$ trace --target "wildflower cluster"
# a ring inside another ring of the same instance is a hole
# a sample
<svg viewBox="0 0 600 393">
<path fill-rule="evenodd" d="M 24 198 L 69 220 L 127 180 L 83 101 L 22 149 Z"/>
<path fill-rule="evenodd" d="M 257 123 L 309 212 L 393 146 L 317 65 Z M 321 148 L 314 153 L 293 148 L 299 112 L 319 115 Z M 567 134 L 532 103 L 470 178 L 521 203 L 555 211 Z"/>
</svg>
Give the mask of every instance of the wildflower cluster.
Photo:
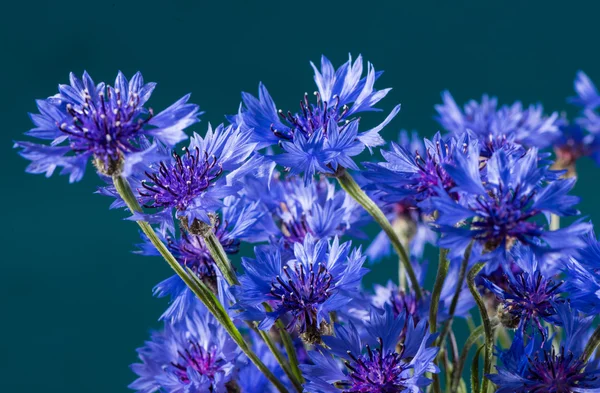
<svg viewBox="0 0 600 393">
<path fill-rule="evenodd" d="M 313 64 L 315 94 L 301 93 L 299 111 L 279 109 L 264 85 L 259 83 L 258 97 L 243 92 L 238 113 L 227 117 L 227 123 L 186 134 L 185 129 L 197 125 L 201 112 L 186 96 L 157 114 L 146 105 L 156 85 L 135 74 L 129 81 L 120 72 L 113 85 L 95 83 L 87 73 L 59 87 L 59 94 L 37 101 L 38 113 L 30 115 L 35 127 L 25 134 L 49 143 L 15 142 L 20 154 L 30 162 L 26 172 L 52 174 L 57 167 L 74 182 L 80 180 L 90 159 L 103 181 L 97 192 L 112 199 L 111 208 L 127 210 L 127 218 L 138 223 L 141 237 L 136 254 L 162 257 L 175 272 L 154 286 L 154 295 L 171 300 L 160 319 L 162 326 L 138 351 L 139 361 L 131 366 L 137 377 L 128 387 L 140 393 L 305 392 L 309 393 L 530 392 L 576 393 L 600 391 L 600 371 L 596 353 L 600 337 L 600 247 L 589 221 L 575 208 L 580 199 L 570 193 L 577 179 L 576 162 L 587 155 L 600 163 L 600 94 L 590 79 L 580 71 L 575 80 L 576 96 L 567 100 L 582 110 L 572 122 L 556 113 L 546 114 L 541 105 L 498 105 L 498 98 L 487 96 L 460 107 L 449 92 L 442 93 L 443 103 L 434 107 L 442 129 L 429 139 L 403 131 L 387 147 L 381 133 L 401 110 L 398 104 L 371 129 L 362 128 L 360 117 L 380 110 L 375 107 L 391 90 L 374 88 L 381 73 L 359 56 L 337 68 L 324 56 L 319 67 Z M 364 278 L 375 261 L 386 264 L 389 276 L 384 284 L 367 285 Z M 475 353 L 470 378 L 463 374 L 474 343 L 485 343 Z M 360 164 L 355 158 L 366 149 L 378 158 Z M 424 259 L 436 247 L 440 250 L 437 264 Z M 457 327 L 466 324 L 472 329 L 468 338 Z M 237 257 L 246 248 L 254 255 Z"/>
</svg>

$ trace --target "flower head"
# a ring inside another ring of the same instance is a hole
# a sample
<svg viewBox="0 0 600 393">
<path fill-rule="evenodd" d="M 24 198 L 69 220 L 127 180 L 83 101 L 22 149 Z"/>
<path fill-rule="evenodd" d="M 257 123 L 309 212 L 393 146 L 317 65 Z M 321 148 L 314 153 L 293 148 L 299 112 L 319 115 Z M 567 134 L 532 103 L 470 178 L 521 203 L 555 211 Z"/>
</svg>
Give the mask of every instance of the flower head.
<svg viewBox="0 0 600 393">
<path fill-rule="evenodd" d="M 286 247 L 293 248 L 293 243 L 302 243 L 308 234 L 317 239 L 325 239 L 349 233 L 357 235 L 362 235 L 359 229 L 360 225 L 365 221 L 364 210 L 350 197 L 344 192 L 335 190 L 334 186 L 324 177 L 307 184 L 294 176 L 283 177 L 280 173 L 276 173 L 270 178 L 257 179 L 253 176 L 245 179 L 244 190 L 248 198 L 259 202 L 259 206 L 272 220 L 269 230 L 275 239 L 283 238 Z"/>
<path fill-rule="evenodd" d="M 424 291 L 422 299 L 417 299 L 413 289 L 406 290 L 398 288 L 393 282 L 389 281 L 386 286 L 376 285 L 374 287 L 375 292 L 370 302 L 376 307 L 381 308 L 390 307 L 395 317 L 404 313 L 412 318 L 415 323 L 429 319 L 429 311 L 431 304 L 431 293 Z M 452 302 L 458 282 L 460 260 L 455 260 L 451 262 L 448 274 L 441 291 L 438 310 L 438 316 L 437 321 L 440 323 L 444 322 L 449 316 L 450 306 Z M 457 305 L 454 314 L 455 317 L 463 317 L 467 316 L 469 311 L 474 305 L 473 299 L 469 292 L 465 282 L 463 282 Z M 427 262 L 419 264 L 413 261 L 413 267 L 420 283 L 423 285 L 427 274 Z"/>
<path fill-rule="evenodd" d="M 444 128 L 454 134 L 459 135 L 467 131 L 474 133 L 480 141 L 481 155 L 488 158 L 495 150 L 502 149 L 510 151 L 520 150 L 519 146 L 544 148 L 551 144 L 558 132 L 557 124 L 558 114 L 554 113 L 549 116 L 543 115 L 543 107 L 539 104 L 524 108 L 521 102 L 516 102 L 510 106 L 505 105 L 498 108 L 497 98 L 483 95 L 480 103 L 472 100 L 467 103 L 461 111 L 452 96 L 448 91 L 443 91 L 442 96 L 443 104 L 434 106 L 438 114 L 437 120 Z"/>
<path fill-rule="evenodd" d="M 482 278 L 484 286 L 494 294 L 500 302 L 499 309 L 500 320 L 506 327 L 527 330 L 531 327 L 537 328 L 543 337 L 546 333 L 541 321 L 555 322 L 557 312 L 556 308 L 557 304 L 564 302 L 562 289 L 562 282 L 557 280 L 554 276 L 540 269 L 537 258 L 528 247 L 518 246 L 511 250 L 513 260 L 520 270 L 515 273 L 509 269 L 505 269 L 505 284 L 502 288 L 483 276 Z"/>
<path fill-rule="evenodd" d="M 442 234 L 440 246 L 450 249 L 453 256 L 460 256 L 472 240 L 482 250 L 495 253 L 488 254 L 490 258 L 500 254 L 504 256 L 506 251 L 516 242 L 532 247 L 538 252 L 551 252 L 559 250 L 572 250 L 583 244 L 579 237 L 590 229 L 590 225 L 580 222 L 558 230 L 549 231 L 544 224 L 546 214 L 552 213 L 561 216 L 575 215 L 579 213 L 573 206 L 578 203 L 579 197 L 567 195 L 574 184 L 574 179 L 556 180 L 556 174 L 548 171 L 547 167 L 539 165 L 537 149 L 533 148 L 521 157 L 508 156 L 503 150 L 496 151 L 487 162 L 484 175 L 480 171 L 478 157 L 471 157 L 457 165 L 445 166 L 457 184 L 452 190 L 460 195 L 458 201 L 443 192 L 432 198 L 432 204 L 439 212 L 437 227 Z M 497 264 L 489 264 L 489 272 L 497 268 Z"/>
<path fill-rule="evenodd" d="M 370 181 L 365 188 L 374 189 L 381 193 L 380 198 L 383 202 L 394 203 L 403 203 L 407 205 L 417 205 L 431 212 L 427 203 L 431 197 L 436 195 L 440 189 L 450 192 L 456 184 L 453 178 L 446 168 L 452 163 L 465 161 L 468 155 L 478 155 L 478 146 L 476 140 L 471 141 L 467 134 L 457 137 L 450 137 L 444 140 L 438 131 L 432 140 L 424 139 L 424 148 L 409 152 L 406 147 L 393 143 L 391 151 L 380 151 L 387 162 L 373 163 L 364 163 L 368 170 L 364 174 Z"/>
<path fill-rule="evenodd" d="M 429 384 L 430 380 L 425 377 L 425 373 L 439 371 L 433 362 L 439 348 L 431 347 L 434 337 L 430 333 L 425 319 L 415 325 L 410 317 L 406 317 L 405 313 L 395 317 L 389 308 L 384 311 L 372 307 L 369 321 L 365 326 L 368 333 L 366 338 L 362 339 L 353 323 L 345 326 L 335 325 L 335 335 L 322 338 L 330 349 L 310 353 L 314 365 L 301 366 L 307 379 L 306 390 L 328 393 L 342 392 L 383 393 L 419 392 L 422 387 Z M 341 368 L 337 359 L 341 359 L 345 367 Z M 401 340 L 401 332 L 406 329 L 406 334 Z"/>
<path fill-rule="evenodd" d="M 366 77 L 362 78 L 363 64 L 361 55 L 353 63 L 351 58 L 336 70 L 328 59 L 322 56 L 320 70 L 312 63 L 318 90 L 314 93 L 315 101 L 311 102 L 306 92 L 300 102 L 300 112 L 277 110 L 274 102 L 264 85 L 260 84 L 258 98 L 246 93 L 242 94 L 243 106 L 237 116 L 232 117 L 233 122 L 241 125 L 252 134 L 252 140 L 261 148 L 279 143 L 285 152 L 273 158 L 279 163 L 291 169 L 293 173 L 304 173 L 305 178 L 309 178 L 316 172 L 332 174 L 341 166 L 355 169 L 356 165 L 351 158 L 362 152 L 365 147 L 370 148 L 385 143 L 379 134 L 383 127 L 393 119 L 400 109 L 400 105 L 396 107 L 380 125 L 363 132 L 358 131 L 359 119 L 354 116 L 361 112 L 378 110 L 373 106 L 388 94 L 390 89 L 378 90 L 374 89 L 374 83 L 380 74 L 369 63 Z"/>
<path fill-rule="evenodd" d="M 248 136 L 232 126 L 219 125 L 214 131 L 210 125 L 205 137 L 194 134 L 188 147 L 184 147 L 182 154 L 173 152 L 171 161 L 156 163 L 152 171 L 146 172 L 147 180 L 142 182 L 139 190 L 140 198 L 146 207 L 170 210 L 175 209 L 177 215 L 190 228 L 197 222 L 211 223 L 210 214 L 223 205 L 223 199 L 228 196 L 235 195 L 241 187 L 235 180 L 236 171 L 242 171 L 241 167 L 253 165 L 257 161 L 247 161 L 253 151 L 255 145 L 248 142 Z"/>
<path fill-rule="evenodd" d="M 577 393 L 596 392 L 600 387 L 599 371 L 581 358 L 581 351 L 580 344 L 585 342 L 585 337 L 589 335 L 589 330 L 591 318 L 580 319 L 567 305 L 562 305 L 559 309 L 561 324 L 564 328 L 566 337 L 558 349 L 552 346 L 551 340 L 544 341 L 540 339 L 540 335 L 536 335 L 526 343 L 522 331 L 517 330 L 510 349 L 501 352 L 498 357 L 503 365 L 497 367 L 498 373 L 489 375 L 489 379 L 498 387 L 497 393 L 540 393 L 544 392 L 567 393 Z"/>
<path fill-rule="evenodd" d="M 362 276 L 366 273 L 366 269 L 362 268 L 364 261 L 359 249 L 351 251 L 351 242 L 340 244 L 337 238 L 330 242 L 325 239 L 315 240 L 311 235 L 307 235 L 302 243 L 294 243 L 294 256 L 284 260 L 285 255 L 276 246 L 260 246 L 255 248 L 256 259 L 242 259 L 246 274 L 240 277 L 240 286 L 232 288 L 241 308 L 247 310 L 264 302 L 268 302 L 274 311 L 259 315 L 249 315 L 253 320 L 261 319 L 260 329 L 268 329 L 278 318 L 283 318 L 287 323 L 288 331 L 298 330 L 308 342 L 319 342 L 323 330 L 329 321 L 329 313 L 337 310 L 350 302 L 357 291 Z"/>
<path fill-rule="evenodd" d="M 183 130 L 198 121 L 199 107 L 188 103 L 189 95 L 185 96 L 163 111 L 155 115 L 152 109 L 144 107 L 155 87 L 156 83 L 144 83 L 141 73 L 136 73 L 129 82 L 120 71 L 113 86 L 103 83 L 95 84 L 86 71 L 81 80 L 72 73 L 70 75 L 70 85 L 59 85 L 59 93 L 47 99 L 37 101 L 37 106 L 40 113 L 30 115 L 35 127 L 25 134 L 39 139 L 51 141 L 50 145 L 42 145 L 29 142 L 17 142 L 14 146 L 22 149 L 20 154 L 32 162 L 26 170 L 30 173 L 45 173 L 49 177 L 58 166 L 63 168 L 61 173 L 70 175 L 70 182 L 78 181 L 82 178 L 88 160 L 92 156 L 99 172 L 109 175 L 122 172 L 124 160 L 130 155 L 141 155 L 151 153 L 140 149 L 139 141 L 142 136 L 153 137 L 165 144 L 171 146 L 187 138 Z"/>
<path fill-rule="evenodd" d="M 553 144 L 557 159 L 557 166 L 561 168 L 568 169 L 573 175 L 575 172 L 575 164 L 578 159 L 582 157 L 589 156 L 598 164 L 600 164 L 600 116 L 597 112 L 597 109 L 600 104 L 600 98 L 596 87 L 589 77 L 581 71 L 579 71 L 574 82 L 574 86 L 577 96 L 569 98 L 568 101 L 573 104 L 582 108 L 579 117 L 573 122 L 569 123 L 566 118 L 561 119 L 559 133 Z"/>
<path fill-rule="evenodd" d="M 232 379 L 236 370 L 239 365 L 241 352 L 235 343 L 221 326 L 204 309 L 204 313 L 195 312 L 190 314 L 183 320 L 175 324 L 165 323 L 163 331 L 153 333 L 150 341 L 138 351 L 141 363 L 132 364 L 132 370 L 138 375 L 138 379 L 128 386 L 141 393 L 150 393 L 160 391 L 171 393 L 206 392 L 225 393 L 229 391 L 227 385 Z"/>
</svg>

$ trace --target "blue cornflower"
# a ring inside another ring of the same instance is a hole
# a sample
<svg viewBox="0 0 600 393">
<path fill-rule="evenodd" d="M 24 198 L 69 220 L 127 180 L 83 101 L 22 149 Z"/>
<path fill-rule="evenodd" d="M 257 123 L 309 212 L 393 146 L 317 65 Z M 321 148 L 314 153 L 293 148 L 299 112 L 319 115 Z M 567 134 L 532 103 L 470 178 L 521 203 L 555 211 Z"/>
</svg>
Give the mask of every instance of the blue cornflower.
<svg viewBox="0 0 600 393">
<path fill-rule="evenodd" d="M 592 317 L 580 319 L 567 305 L 563 305 L 558 308 L 561 324 L 564 328 L 566 337 L 557 349 L 553 347 L 551 340 L 543 340 L 542 335 L 536 335 L 526 344 L 521 330 L 517 330 L 511 346 L 508 350 L 502 351 L 498 356 L 502 364 L 497 367 L 498 373 L 489 375 L 489 379 L 497 386 L 496 393 L 588 393 L 597 392 L 600 387 L 599 370 L 584 361 L 581 357 L 583 346 L 589 336 Z"/>
<path fill-rule="evenodd" d="M 204 138 L 195 133 L 192 137 L 188 148 L 184 146 L 182 154 L 174 152 L 170 161 L 162 161 L 154 165 L 153 170 L 146 172 L 147 180 L 142 181 L 139 189 L 140 199 L 147 207 L 169 210 L 175 209 L 177 215 L 188 229 L 193 229 L 198 222 L 210 223 L 211 219 L 209 215 L 223 205 L 223 199 L 228 196 L 235 195 L 241 186 L 236 180 L 236 174 L 255 164 L 256 160 L 248 160 L 256 144 L 248 142 L 249 136 L 233 126 L 220 125 L 214 129 L 210 126 Z M 222 175 L 227 172 L 227 176 Z"/>
<path fill-rule="evenodd" d="M 544 223 L 545 215 L 552 213 L 561 216 L 571 216 L 579 213 L 574 207 L 579 201 L 578 197 L 567 195 L 574 185 L 575 179 L 556 180 L 556 173 L 548 171 L 546 165 L 539 165 L 538 149 L 532 148 L 522 157 L 508 156 L 504 150 L 496 151 L 487 162 L 483 179 L 480 170 L 480 162 L 477 157 L 471 156 L 461 162 L 445 166 L 457 185 L 451 190 L 459 195 L 458 201 L 442 191 L 430 201 L 440 214 L 435 224 L 442 235 L 439 245 L 449 249 L 451 256 L 460 256 L 473 239 L 477 248 L 486 252 L 493 252 L 489 257 L 503 255 L 516 241 L 529 246 L 539 253 L 575 249 L 583 244 L 579 237 L 590 230 L 590 224 L 579 222 L 555 231 L 548 231 Z M 495 263 L 489 264 L 489 272 L 496 269 L 500 260 L 494 257 Z"/>
<path fill-rule="evenodd" d="M 432 172 L 422 171 L 417 174 L 411 170 L 406 174 L 407 180 L 400 175 L 401 170 L 388 163 L 370 164 L 364 164 L 371 169 L 366 174 L 364 185 L 369 195 L 380 207 L 394 228 L 401 240 L 408 245 L 411 255 L 421 257 L 426 243 L 435 244 L 437 237 L 428 224 L 430 216 L 421 209 L 417 203 L 418 195 L 415 199 L 413 194 L 419 195 L 417 190 L 419 182 L 431 178 Z M 415 131 L 410 134 L 403 130 L 399 133 L 398 144 L 402 149 L 400 153 L 410 157 L 413 152 L 416 166 L 420 163 L 416 158 L 426 156 L 429 163 L 424 166 L 431 168 L 435 166 L 433 154 L 426 154 L 423 142 Z M 388 237 L 382 230 L 373 240 L 365 252 L 371 262 L 375 262 L 392 254 L 392 247 Z M 409 193 L 404 198 L 397 194 L 398 189 L 404 194 L 408 188 L 413 188 L 414 194 Z M 389 153 L 390 160 L 393 161 L 399 156 Z M 437 134 L 433 141 L 442 142 Z M 440 168 L 441 177 L 446 173 Z M 431 141 L 426 141 L 428 146 L 432 145 Z M 368 179 L 377 178 L 372 182 Z M 393 171 L 395 176 L 390 176 Z"/>
<path fill-rule="evenodd" d="M 457 160 L 459 165 L 468 156 L 479 156 L 477 140 L 469 138 L 466 133 L 460 136 L 443 139 L 438 131 L 432 140 L 424 139 L 424 147 L 414 151 L 408 151 L 406 147 L 392 142 L 392 151 L 381 150 L 381 153 L 386 161 L 378 163 L 364 163 L 368 170 L 363 174 L 370 182 L 364 188 L 380 191 L 379 199 L 384 202 L 419 206 L 428 213 L 432 212 L 428 203 L 431 197 L 437 195 L 440 189 L 450 192 L 455 186 L 455 181 L 446 168 Z"/>
<path fill-rule="evenodd" d="M 362 338 L 354 324 L 335 325 L 335 336 L 327 336 L 322 339 L 329 348 L 309 353 L 314 365 L 301 365 L 306 381 L 305 387 L 306 391 L 329 393 L 351 392 L 364 393 L 379 393 L 422 392 L 421 388 L 429 384 L 430 380 L 424 376 L 426 372 L 439 372 L 433 362 L 439 349 L 431 346 L 435 338 L 429 332 L 427 322 L 423 320 L 415 325 L 412 318 L 403 313 L 395 317 L 390 309 L 380 310 L 372 307 L 369 320 L 366 324 L 367 338 Z M 341 367 L 337 359 L 342 360 L 345 368 Z M 403 331 L 407 332 L 401 337 Z"/>
<path fill-rule="evenodd" d="M 424 291 L 421 299 L 417 300 L 415 293 L 412 289 L 407 290 L 401 289 L 390 280 L 386 286 L 376 285 L 373 287 L 375 292 L 371 299 L 371 303 L 376 307 L 381 308 L 390 307 L 395 316 L 405 313 L 412 318 L 415 323 L 425 320 L 429 317 L 429 311 L 431 304 L 431 295 L 428 291 Z M 455 260 L 451 262 L 449 271 L 441 292 L 437 319 L 438 323 L 443 323 L 449 316 L 449 309 L 457 287 L 460 265 L 461 261 Z M 454 316 L 463 317 L 467 316 L 470 310 L 475 304 L 464 281 L 455 310 Z M 413 267 L 421 284 L 424 284 L 427 273 L 427 263 L 423 262 L 420 264 L 413 262 Z"/>
<path fill-rule="evenodd" d="M 36 127 L 27 132 L 28 136 L 51 141 L 50 145 L 38 144 L 30 142 L 17 142 L 14 146 L 22 149 L 20 154 L 33 162 L 27 168 L 27 173 L 45 173 L 49 177 L 58 166 L 62 168 L 61 174 L 70 174 L 70 182 L 79 181 L 83 176 L 88 161 L 91 156 L 99 172 L 108 175 L 123 172 L 123 160 L 132 155 L 137 160 L 146 154 L 151 154 L 153 150 L 140 150 L 139 139 L 143 136 L 153 137 L 165 144 L 172 146 L 188 137 L 182 130 L 197 122 L 200 114 L 198 106 L 188 103 L 189 95 L 185 96 L 155 116 L 152 109 L 144 107 L 155 87 L 156 83 L 144 83 L 141 73 L 136 73 L 129 82 L 120 71 L 113 87 L 103 83 L 95 84 L 86 71 L 80 81 L 72 72 L 70 76 L 70 85 L 59 85 L 59 93 L 47 99 L 36 101 L 39 113 L 29 115 Z"/>
<path fill-rule="evenodd" d="M 485 277 L 481 278 L 485 287 L 494 294 L 500 302 L 498 313 L 500 320 L 505 327 L 527 330 L 535 327 L 545 337 L 545 330 L 541 321 L 555 322 L 557 312 L 556 305 L 563 302 L 563 282 L 556 279 L 556 274 L 550 274 L 540 268 L 539 263 L 533 252 L 529 248 L 522 246 L 515 246 L 511 251 L 511 259 L 520 269 L 515 273 L 509 268 L 505 269 L 505 280 L 504 285 L 500 286 Z"/>
<path fill-rule="evenodd" d="M 323 331 L 327 329 L 330 320 L 329 313 L 337 311 L 352 300 L 358 290 L 361 279 L 367 270 L 362 267 L 365 259 L 361 254 L 360 249 L 351 250 L 351 242 L 340 244 L 337 237 L 330 242 L 325 239 L 316 240 L 308 233 L 302 243 L 294 243 L 294 255 L 287 259 L 277 246 L 260 246 L 255 248 L 256 259 L 243 258 L 244 275 L 240 277 L 240 286 L 231 288 L 238 302 L 238 307 L 246 311 L 246 318 L 262 321 L 258 328 L 267 329 L 278 319 L 282 318 L 290 331 L 298 330 L 307 342 L 319 342 Z M 268 301 L 274 312 L 258 313 L 252 308 Z"/>
<path fill-rule="evenodd" d="M 237 368 L 242 364 L 241 351 L 226 332 L 206 310 L 201 310 L 188 315 L 182 320 L 176 324 L 165 323 L 164 330 L 152 334 L 151 340 L 137 351 L 141 362 L 132 365 L 132 370 L 140 377 L 128 387 L 141 393 L 163 392 L 168 393 L 206 392 L 223 393 L 230 391 Z"/>
<path fill-rule="evenodd" d="M 300 112 L 296 112 L 277 110 L 274 102 L 264 85 L 259 84 L 259 94 L 257 98 L 247 93 L 242 93 L 243 106 L 237 116 L 232 117 L 233 123 L 241 125 L 252 134 L 252 141 L 256 142 L 259 149 L 279 143 L 285 152 L 274 157 L 275 161 L 288 168 L 294 173 L 304 173 L 306 180 L 316 172 L 332 174 L 340 167 L 358 169 L 351 158 L 361 153 L 365 147 L 369 148 L 385 144 L 378 132 L 396 116 L 400 109 L 399 105 L 394 108 L 382 124 L 363 132 L 358 131 L 359 119 L 354 116 L 360 112 L 379 111 L 373 106 L 388 94 L 390 89 L 376 90 L 373 85 L 381 73 L 374 70 L 373 66 L 369 63 L 366 77 L 362 78 L 364 64 L 360 55 L 353 63 L 351 58 L 336 70 L 328 59 L 323 56 L 321 60 L 321 70 L 311 63 L 315 72 L 315 80 L 318 90 L 315 94 L 316 102 L 311 103 L 306 92 L 300 103 Z"/>
<path fill-rule="evenodd" d="M 573 122 L 569 123 L 565 118 L 561 119 L 560 133 L 553 143 L 557 159 L 557 166 L 569 170 L 571 174 L 575 174 L 575 164 L 578 159 L 582 157 L 589 156 L 598 164 L 600 164 L 600 116 L 597 112 L 597 109 L 600 104 L 600 97 L 597 89 L 593 83 L 587 75 L 579 70 L 573 85 L 578 96 L 569 98 L 568 101 L 573 104 L 582 108 L 580 116 Z"/>
<path fill-rule="evenodd" d="M 224 206 L 218 212 L 213 221 L 213 231 L 226 253 L 230 255 L 238 253 L 240 248 L 240 240 L 253 242 L 267 240 L 266 234 L 259 230 L 263 214 L 258 208 L 258 202 L 250 202 L 244 198 L 227 197 L 224 201 Z M 201 280 L 216 293 L 218 285 L 218 269 L 202 237 L 197 235 L 191 234 L 182 229 L 176 232 L 168 232 L 164 237 L 164 242 L 180 264 L 188 268 Z M 154 292 L 157 297 L 171 297 L 171 303 L 169 307 L 162 315 L 160 319 L 179 320 L 198 305 L 199 301 L 178 275 L 174 275 L 156 285 Z M 143 236 L 144 243 L 140 245 L 140 253 L 144 255 L 159 256 L 158 251 L 147 238 Z"/>
<path fill-rule="evenodd" d="M 445 129 L 454 134 L 459 135 L 467 131 L 474 133 L 480 141 L 481 155 L 488 158 L 495 150 L 502 149 L 510 151 L 520 150 L 520 146 L 545 148 L 550 145 L 559 132 L 557 124 L 558 114 L 555 112 L 548 116 L 543 115 L 543 108 L 541 104 L 531 105 L 525 109 L 521 102 L 517 101 L 510 106 L 504 105 L 499 108 L 497 98 L 483 95 L 480 103 L 474 100 L 469 101 L 461 111 L 449 91 L 443 91 L 442 96 L 443 104 L 434 106 L 439 115 L 435 118 Z"/>
<path fill-rule="evenodd" d="M 251 175 L 244 180 L 244 191 L 249 198 L 257 201 L 268 216 L 272 218 L 271 225 L 268 229 L 275 239 L 283 238 L 286 247 L 293 247 L 293 243 L 302 243 L 308 233 L 317 239 L 331 238 L 349 233 L 355 235 L 362 235 L 358 227 L 366 221 L 363 208 L 344 192 L 335 190 L 335 186 L 324 177 L 307 184 L 297 177 L 293 176 L 284 177 L 279 173 L 275 172 L 272 177 L 259 179 Z"/>
<path fill-rule="evenodd" d="M 564 287 L 564 291 L 568 293 L 569 301 L 573 308 L 588 314 L 600 314 L 600 244 L 596 239 L 594 233 L 590 231 L 583 239 L 586 246 L 578 250 L 576 256 L 565 257 L 563 267 L 565 283 Z"/>
</svg>

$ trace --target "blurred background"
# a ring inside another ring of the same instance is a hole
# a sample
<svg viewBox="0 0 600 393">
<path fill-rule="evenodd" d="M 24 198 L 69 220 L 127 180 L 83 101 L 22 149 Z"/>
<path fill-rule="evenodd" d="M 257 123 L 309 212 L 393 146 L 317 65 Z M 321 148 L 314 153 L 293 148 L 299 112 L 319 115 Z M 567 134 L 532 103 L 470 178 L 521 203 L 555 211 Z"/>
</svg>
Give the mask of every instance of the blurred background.
<svg viewBox="0 0 600 393">
<path fill-rule="evenodd" d="M 136 360 L 135 348 L 141 346 L 166 305 L 151 296 L 151 287 L 171 273 L 161 260 L 131 254 L 138 237 L 136 224 L 125 220 L 123 211 L 108 211 L 109 199 L 93 194 L 100 181 L 90 168 L 82 183 L 69 185 L 66 177 L 46 178 L 24 174 L 25 163 L 10 146 L 32 126 L 26 113 L 35 111 L 35 99 L 55 94 L 58 83 L 68 83 L 68 73 L 88 71 L 96 81 L 112 81 L 119 69 L 129 76 L 139 69 L 147 80 L 159 83 L 149 104 L 158 111 L 188 92 L 206 114 L 193 130 L 204 132 L 209 121 L 215 125 L 237 110 L 241 91 L 256 93 L 259 80 L 265 83 L 280 108 L 295 108 L 303 93 L 315 90 L 309 60 L 317 62 L 324 53 L 337 65 L 360 53 L 379 70 L 386 70 L 376 86 L 395 88 L 379 106 L 388 112 L 399 101 L 403 109 L 383 134 L 388 140 L 395 139 L 400 128 L 415 129 L 428 137 L 438 130 L 433 105 L 440 102 L 440 91 L 450 89 L 459 104 L 488 92 L 499 97 L 500 103 L 542 101 L 547 112 L 569 110 L 564 99 L 572 94 L 572 81 L 579 68 L 600 83 L 600 52 L 597 47 L 599 7 L 591 2 L 526 1 L 483 2 L 475 1 L 320 2 L 240 1 L 200 2 L 187 0 L 159 1 L 34 1 L 13 2 L 3 8 L 0 31 L 2 90 L 0 108 L 4 121 L 0 135 L 1 188 L 0 203 L 2 207 L 0 283 L 1 315 L 0 365 L 1 391 L 14 393 L 125 392 L 134 375 L 127 367 Z M 592 219 L 600 220 L 600 206 L 596 205 L 598 171 L 590 161 L 581 160 L 576 193 L 582 196 L 581 211 Z M 369 283 L 396 277 L 395 261 L 375 266 L 368 278 Z M 386 114 L 373 114 L 364 120 L 374 123 L 383 119 Z"/>
</svg>

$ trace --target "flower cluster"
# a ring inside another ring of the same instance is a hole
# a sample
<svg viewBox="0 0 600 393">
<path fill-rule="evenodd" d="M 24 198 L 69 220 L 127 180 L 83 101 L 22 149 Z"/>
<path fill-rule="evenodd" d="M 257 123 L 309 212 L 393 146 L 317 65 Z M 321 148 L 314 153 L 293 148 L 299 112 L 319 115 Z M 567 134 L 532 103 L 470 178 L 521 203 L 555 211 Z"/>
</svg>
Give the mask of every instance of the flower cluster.
<svg viewBox="0 0 600 393">
<path fill-rule="evenodd" d="M 20 154 L 31 162 L 26 172 L 52 174 L 57 167 L 73 181 L 80 180 L 90 158 L 105 183 L 97 192 L 112 199 L 111 208 L 126 210 L 127 218 L 138 223 L 142 236 L 136 254 L 163 258 L 176 273 L 155 285 L 154 294 L 171 300 L 160 320 L 163 325 L 138 352 L 140 362 L 131 366 L 137 378 L 129 387 L 137 392 L 194 393 L 373 393 L 466 392 L 465 363 L 475 343 L 484 342 L 472 364 L 472 391 L 507 393 L 575 393 L 600 391 L 597 349 L 600 342 L 600 247 L 589 221 L 575 208 L 581 198 L 571 194 L 577 178 L 575 161 L 588 155 L 600 163 L 600 94 L 590 79 L 580 71 L 575 80 L 576 96 L 568 101 L 582 110 L 572 122 L 556 113 L 545 114 L 541 105 L 498 105 L 498 99 L 486 95 L 460 108 L 448 91 L 442 94 L 443 104 L 435 107 L 442 130 L 429 139 L 401 131 L 396 141 L 380 150 L 382 158 L 359 164 L 354 160 L 363 150 L 385 145 L 382 131 L 400 111 L 397 105 L 377 127 L 361 130 L 359 117 L 372 110 L 390 91 L 373 87 L 381 74 L 368 62 L 365 76 L 361 56 L 336 68 L 323 56 L 320 68 L 312 64 L 317 92 L 301 95 L 299 112 L 279 110 L 264 85 L 259 84 L 258 98 L 243 92 L 239 111 L 224 123 L 192 134 L 184 147 L 175 146 L 189 137 L 183 130 L 198 122 L 199 108 L 184 97 L 157 115 L 146 104 L 156 84 L 144 82 L 139 72 L 128 81 L 120 72 L 113 86 L 94 83 L 87 73 L 59 87 L 59 94 L 37 102 L 39 113 L 30 115 L 35 127 L 25 134 L 50 143 L 15 142 Z M 385 286 L 364 280 L 373 262 L 387 274 Z M 460 318 L 472 325 L 469 338 L 457 327 Z M 437 247 L 437 264 L 424 260 Z"/>
</svg>

